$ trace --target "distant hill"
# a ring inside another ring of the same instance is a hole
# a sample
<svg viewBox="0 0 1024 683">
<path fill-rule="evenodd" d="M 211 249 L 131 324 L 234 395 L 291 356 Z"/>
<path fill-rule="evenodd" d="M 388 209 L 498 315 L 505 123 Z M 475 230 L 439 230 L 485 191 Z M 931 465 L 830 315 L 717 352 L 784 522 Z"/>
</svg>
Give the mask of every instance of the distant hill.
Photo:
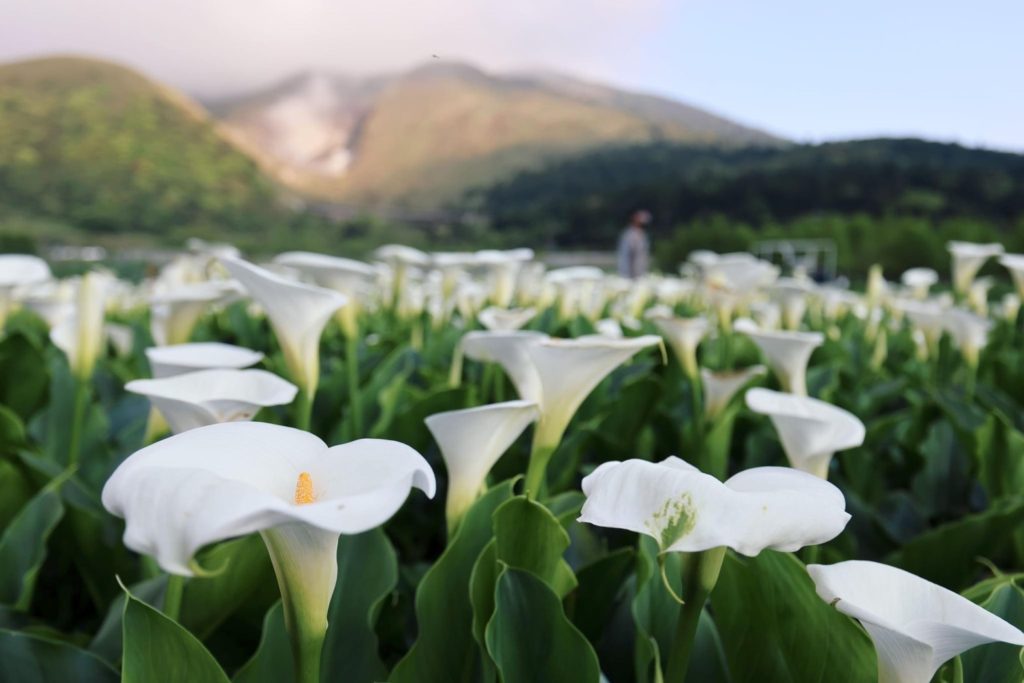
<svg viewBox="0 0 1024 683">
<path fill-rule="evenodd" d="M 51 217 L 94 233 L 148 233 L 165 236 L 172 229 L 216 226 L 215 230 L 255 230 L 260 222 L 282 216 L 276 186 L 255 163 L 225 138 L 203 108 L 176 91 L 162 86 L 129 69 L 93 59 L 57 57 L 0 65 L 0 208 Z"/>
<path fill-rule="evenodd" d="M 232 137 L 289 186 L 318 196 L 366 203 L 402 201 L 433 205 L 460 196 L 466 189 L 477 188 L 558 159 L 610 145 L 668 142 L 729 146 L 776 145 L 779 139 L 679 102 L 615 89 L 552 73 L 493 75 L 464 64 L 439 62 L 393 76 L 357 78 L 314 72 L 294 76 L 267 90 L 231 100 L 207 103 Z"/>
<path fill-rule="evenodd" d="M 757 227 L 789 223 L 811 215 L 864 215 L 877 218 L 899 216 L 937 221 L 958 218 L 982 220 L 996 229 L 1024 231 L 1024 155 L 909 139 L 879 139 L 775 148 L 711 149 L 665 144 L 632 146 L 599 150 L 527 172 L 477 192 L 472 205 L 492 219 L 492 227 L 500 232 L 532 231 L 549 244 L 566 247 L 597 243 L 611 244 L 628 214 L 639 206 L 654 211 L 657 229 L 666 232 L 683 223 L 712 219 Z"/>
</svg>

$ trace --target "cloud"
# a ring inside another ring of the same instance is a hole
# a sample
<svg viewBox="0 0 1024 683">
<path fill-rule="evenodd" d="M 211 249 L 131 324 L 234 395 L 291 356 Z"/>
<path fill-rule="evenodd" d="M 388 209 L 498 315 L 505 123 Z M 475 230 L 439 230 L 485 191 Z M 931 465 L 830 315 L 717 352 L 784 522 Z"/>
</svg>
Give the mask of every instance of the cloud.
<svg viewBox="0 0 1024 683">
<path fill-rule="evenodd" d="M 628 68 L 633 59 L 630 41 L 657 28 L 670 0 L 458 0 L 345 2 L 338 0 L 91 0 L 10 0 L 0 17 L 6 38 L 0 45 L 0 60 L 54 52 L 85 53 L 124 62 L 180 87 L 202 94 L 241 90 L 266 83 L 303 68 L 327 68 L 357 73 L 397 70 L 429 59 L 435 54 L 443 58 L 467 60 L 495 70 L 546 64 L 596 77 Z"/>
</svg>

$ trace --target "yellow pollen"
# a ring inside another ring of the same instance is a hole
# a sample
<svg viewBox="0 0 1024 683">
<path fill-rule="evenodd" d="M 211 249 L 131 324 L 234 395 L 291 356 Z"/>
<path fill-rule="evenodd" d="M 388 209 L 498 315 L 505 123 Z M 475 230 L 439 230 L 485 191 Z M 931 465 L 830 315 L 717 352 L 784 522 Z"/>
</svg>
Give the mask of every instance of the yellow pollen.
<svg viewBox="0 0 1024 683">
<path fill-rule="evenodd" d="M 311 475 L 307 472 L 301 472 L 298 477 L 295 491 L 294 500 L 295 504 L 302 505 L 313 503 L 315 499 Z"/>
</svg>

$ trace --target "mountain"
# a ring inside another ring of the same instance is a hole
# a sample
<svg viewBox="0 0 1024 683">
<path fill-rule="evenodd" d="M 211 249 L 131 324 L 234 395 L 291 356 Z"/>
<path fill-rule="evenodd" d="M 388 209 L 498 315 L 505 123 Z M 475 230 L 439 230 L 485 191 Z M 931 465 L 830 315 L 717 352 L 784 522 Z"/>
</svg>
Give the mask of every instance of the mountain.
<svg viewBox="0 0 1024 683">
<path fill-rule="evenodd" d="M 265 91 L 208 104 L 229 136 L 288 186 L 319 196 L 368 203 L 403 200 L 432 204 L 559 159 L 605 146 L 666 141 L 728 146 L 777 145 L 780 139 L 672 100 L 615 89 L 552 73 L 494 75 L 461 63 L 436 62 L 398 75 L 359 78 L 315 72 L 296 75 Z"/>
<path fill-rule="evenodd" d="M 278 188 L 250 157 L 238 150 L 220 131 L 216 122 L 196 102 L 127 68 L 102 61 L 72 57 L 54 57 L 0 65 L 0 208 L 56 219 L 94 233 L 147 233 L 164 235 L 172 230 L 208 226 L 241 231 L 257 229 L 260 222 L 282 217 Z"/>
</svg>

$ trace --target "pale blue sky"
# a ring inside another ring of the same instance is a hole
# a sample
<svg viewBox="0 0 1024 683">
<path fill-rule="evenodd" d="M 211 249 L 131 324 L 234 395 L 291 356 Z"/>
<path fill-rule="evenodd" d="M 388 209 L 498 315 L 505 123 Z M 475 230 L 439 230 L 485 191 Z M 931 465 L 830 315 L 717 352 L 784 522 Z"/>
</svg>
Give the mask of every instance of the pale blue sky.
<svg viewBox="0 0 1024 683">
<path fill-rule="evenodd" d="M 497 71 L 540 66 L 675 97 L 796 140 L 817 140 L 886 135 L 913 135 L 1024 152 L 1024 0 L 855 0 L 296 0 L 6 0 L 0 3 L 0 61 L 59 51 L 85 53 L 120 60 L 192 93 L 208 95 L 257 87 L 304 68 L 317 67 L 360 73 L 398 69 L 429 60 L 432 54 L 469 61 Z"/>
</svg>

